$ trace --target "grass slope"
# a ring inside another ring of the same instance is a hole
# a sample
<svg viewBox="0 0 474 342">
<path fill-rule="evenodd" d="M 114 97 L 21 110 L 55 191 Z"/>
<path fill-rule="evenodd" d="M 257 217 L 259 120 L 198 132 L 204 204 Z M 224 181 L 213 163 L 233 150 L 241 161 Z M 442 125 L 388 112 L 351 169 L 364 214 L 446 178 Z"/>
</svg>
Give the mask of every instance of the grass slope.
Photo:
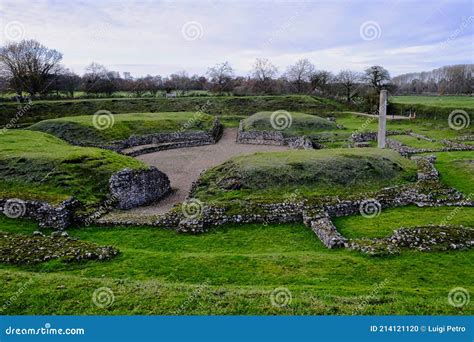
<svg viewBox="0 0 474 342">
<path fill-rule="evenodd" d="M 259 153 L 235 157 L 224 163 L 209 170 L 201 176 L 196 192 L 197 196 L 203 200 L 218 201 L 225 199 L 257 198 L 266 200 L 281 199 L 296 191 L 303 195 L 309 196 L 326 195 L 347 195 L 354 192 L 376 190 L 386 186 L 395 185 L 415 180 L 416 170 L 414 163 L 402 157 L 394 151 L 371 148 L 359 149 L 307 150 Z"/>
<path fill-rule="evenodd" d="M 116 140 L 123 140 L 128 138 L 133 135 L 143 135 L 155 133 L 160 133 L 181 131 L 197 131 L 207 130 L 211 128 L 213 120 L 212 116 L 205 114 L 197 115 L 191 112 L 164 112 L 162 113 L 147 113 L 117 114 L 113 116 L 113 125 L 105 129 L 100 130 L 95 127 L 93 116 L 89 115 L 59 118 L 41 121 L 29 127 L 28 130 L 41 131 L 51 134 L 74 144 L 93 145 L 106 144 Z"/>
<path fill-rule="evenodd" d="M 474 109 L 474 98 L 471 96 L 394 96 L 390 97 L 390 101 L 394 103 L 405 104 L 419 104 L 431 106 L 443 107 L 447 107 L 468 108 Z"/>
<path fill-rule="evenodd" d="M 474 197 L 474 151 L 464 151 L 462 152 L 444 152 L 434 153 L 437 157 L 435 165 L 439 171 L 441 176 L 441 181 L 446 184 L 457 189 L 466 195 L 470 195 L 472 200 Z"/>
<path fill-rule="evenodd" d="M 53 136 L 45 133 L 29 131 L 11 130 L 0 136 L 0 197 L 44 200 L 56 203 L 69 197 L 74 196 L 86 204 L 92 204 L 104 199 L 108 191 L 108 180 L 112 174 L 126 167 L 133 168 L 143 168 L 147 166 L 139 161 L 132 158 L 123 156 L 111 151 L 94 148 L 78 147 L 72 146 Z"/>
<path fill-rule="evenodd" d="M 286 136 L 294 136 L 309 135 L 316 132 L 327 131 L 331 131 L 337 129 L 336 124 L 318 116 L 295 112 L 291 112 L 291 125 L 280 131 Z M 272 125 L 272 116 L 274 112 L 258 112 L 243 121 L 243 130 L 248 131 L 275 131 L 275 129 Z M 289 119 L 285 115 L 276 113 L 273 124 L 278 126 L 278 117 Z"/>
<path fill-rule="evenodd" d="M 362 216 L 351 216 L 335 218 L 332 220 L 342 235 L 348 238 L 360 238 L 364 237 L 375 238 L 383 238 L 392 235 L 393 230 L 403 227 L 415 227 L 421 225 L 462 225 L 468 227 L 474 228 L 474 208 L 470 207 L 457 208 L 449 207 L 429 207 L 421 209 L 415 206 L 408 206 L 399 208 L 387 209 L 383 210 L 379 216 L 370 219 Z"/>
<path fill-rule="evenodd" d="M 413 120 L 387 120 L 387 130 L 407 130 L 411 129 L 415 132 L 437 140 L 454 138 L 458 136 L 469 135 L 474 134 L 474 129 L 473 125 L 460 130 L 454 130 L 449 127 L 447 117 L 441 120 L 437 120 L 426 118 L 420 118 Z M 340 113 L 332 113 L 336 118 L 338 124 L 342 124 L 346 129 L 348 137 L 353 131 L 361 132 L 372 131 L 376 132 L 378 129 L 378 119 L 376 118 L 363 116 L 348 112 L 344 112 Z"/>
<path fill-rule="evenodd" d="M 166 112 L 194 112 L 203 110 L 207 113 L 214 115 L 243 115 L 248 116 L 256 112 L 264 110 L 272 111 L 282 109 L 289 111 L 298 111 L 311 114 L 315 114 L 346 109 L 345 105 L 333 100 L 304 95 L 291 95 L 287 96 L 244 96 L 184 97 L 172 99 L 160 98 L 116 99 L 101 99 L 54 101 L 34 101 L 33 105 L 19 118 L 19 123 L 34 123 L 46 119 L 80 115 L 91 115 L 100 110 L 107 110 L 113 113 Z M 0 125 L 8 124 L 15 117 L 19 111 L 17 103 L 0 103 Z"/>
<path fill-rule="evenodd" d="M 72 237 L 80 237 L 81 241 L 114 246 L 122 251 L 119 256 L 108 262 L 87 262 L 67 264 L 57 261 L 28 266 L 0 265 L 1 282 L 0 305 L 17 296 L 9 305 L 3 306 L 3 314 L 126 314 L 265 314 L 269 315 L 308 314 L 377 314 L 472 315 L 474 311 L 472 304 L 457 308 L 448 304 L 448 292 L 455 287 L 463 287 L 473 292 L 474 275 L 470 271 L 474 250 L 426 253 L 405 250 L 399 257 L 374 258 L 346 250 L 330 250 L 324 247 L 310 229 L 298 224 L 226 226 L 200 236 L 178 234 L 172 231 L 143 227 L 102 229 L 95 227 L 68 230 Z M 29 234 L 37 228 L 32 222 L 0 218 L 0 231 Z M 101 309 L 93 304 L 92 295 L 98 287 L 108 287 L 113 291 L 115 300 L 111 306 Z M 417 208 L 416 212 L 401 207 L 397 217 L 412 216 L 412 225 L 422 225 L 432 220 L 433 211 Z M 273 289 L 286 286 L 291 292 L 292 302 L 286 307 L 274 307 L 270 298 Z M 18 294 L 18 289 L 26 285 L 28 289 Z M 386 220 L 395 228 L 397 222 Z M 345 225 L 353 225 L 349 217 Z M 368 225 L 375 221 L 364 219 Z M 408 225 L 400 220 L 399 225 Z"/>
<path fill-rule="evenodd" d="M 388 112 L 391 114 L 404 115 L 415 112 L 417 117 L 422 118 L 447 119 L 450 113 L 455 110 L 464 110 L 471 116 L 471 121 L 474 110 L 474 98 L 471 96 L 442 96 L 438 97 L 434 96 L 397 96 L 389 98 Z"/>
</svg>

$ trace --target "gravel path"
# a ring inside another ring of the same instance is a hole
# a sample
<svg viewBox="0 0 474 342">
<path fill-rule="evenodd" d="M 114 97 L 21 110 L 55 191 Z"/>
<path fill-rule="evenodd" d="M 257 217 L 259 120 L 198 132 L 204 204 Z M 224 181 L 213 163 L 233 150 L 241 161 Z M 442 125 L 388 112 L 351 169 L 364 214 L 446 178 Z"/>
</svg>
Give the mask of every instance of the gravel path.
<svg viewBox="0 0 474 342">
<path fill-rule="evenodd" d="M 237 129 L 228 129 L 224 130 L 223 135 L 217 144 L 177 149 L 167 150 L 146 154 L 136 157 L 147 164 L 155 166 L 160 170 L 169 176 L 172 188 L 176 190 L 173 194 L 153 205 L 141 207 L 126 211 L 127 215 L 158 215 L 163 214 L 171 209 L 174 205 L 183 201 L 189 192 L 193 181 L 197 180 L 202 171 L 211 167 L 218 165 L 234 156 L 241 154 L 248 154 L 261 151 L 280 151 L 288 149 L 284 146 L 237 144 L 236 139 Z"/>
</svg>

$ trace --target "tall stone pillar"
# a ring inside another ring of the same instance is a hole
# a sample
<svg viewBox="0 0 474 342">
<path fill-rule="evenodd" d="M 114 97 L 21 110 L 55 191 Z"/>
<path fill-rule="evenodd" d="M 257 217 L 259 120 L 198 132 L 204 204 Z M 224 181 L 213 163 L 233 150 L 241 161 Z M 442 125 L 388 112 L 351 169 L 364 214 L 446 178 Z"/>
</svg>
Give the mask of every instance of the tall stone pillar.
<svg viewBox="0 0 474 342">
<path fill-rule="evenodd" d="M 378 148 L 385 148 L 386 140 L 386 121 L 387 99 L 387 90 L 381 90 L 380 94 L 379 109 L 379 113 L 378 134 L 377 138 L 378 144 Z"/>
</svg>

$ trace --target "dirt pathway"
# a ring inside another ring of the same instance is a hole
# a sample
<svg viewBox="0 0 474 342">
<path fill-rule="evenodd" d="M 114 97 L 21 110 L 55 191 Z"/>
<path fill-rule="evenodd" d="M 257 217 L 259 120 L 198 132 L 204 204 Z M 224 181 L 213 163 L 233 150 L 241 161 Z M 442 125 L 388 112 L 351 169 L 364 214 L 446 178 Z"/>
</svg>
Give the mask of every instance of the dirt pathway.
<svg viewBox="0 0 474 342">
<path fill-rule="evenodd" d="M 155 166 L 160 170 L 169 176 L 172 188 L 176 190 L 173 194 L 153 205 L 136 208 L 126 212 L 130 215 L 159 215 L 168 211 L 176 204 L 184 200 L 190 190 L 193 181 L 197 180 L 201 172 L 204 170 L 217 165 L 236 155 L 253 153 L 260 151 L 279 151 L 286 150 L 288 147 L 280 146 L 239 144 L 235 143 L 237 130 L 228 128 L 224 130 L 223 135 L 217 144 L 177 149 L 167 150 L 138 156 L 137 158 L 149 165 Z"/>
</svg>

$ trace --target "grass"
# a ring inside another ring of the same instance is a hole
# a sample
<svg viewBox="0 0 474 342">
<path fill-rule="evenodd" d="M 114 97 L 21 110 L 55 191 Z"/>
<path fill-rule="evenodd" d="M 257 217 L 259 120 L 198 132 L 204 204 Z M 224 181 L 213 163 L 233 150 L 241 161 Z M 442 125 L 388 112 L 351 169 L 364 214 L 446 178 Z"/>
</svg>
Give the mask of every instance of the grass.
<svg viewBox="0 0 474 342">
<path fill-rule="evenodd" d="M 338 149 L 272 152 L 265 152 L 235 157 L 224 163 L 209 170 L 201 176 L 195 194 L 199 199 L 211 202 L 238 199 L 282 200 L 297 190 L 302 195 L 311 197 L 325 195 L 341 195 L 345 196 L 351 193 L 373 191 L 387 186 L 402 184 L 416 179 L 416 168 L 414 163 L 402 157 L 396 152 L 389 150 L 382 151 L 374 148 L 362 149 Z"/>
<path fill-rule="evenodd" d="M 454 130 L 450 128 L 447 119 L 442 119 L 436 120 L 428 118 L 418 118 L 414 120 L 387 120 L 387 130 L 411 130 L 416 133 L 423 135 L 436 140 L 447 139 L 451 139 L 460 136 L 474 134 L 473 125 L 460 130 Z M 338 124 L 342 124 L 346 129 L 348 137 L 354 131 L 358 132 L 377 131 L 378 127 L 378 119 L 359 115 L 349 112 L 342 112 L 340 113 L 333 113 L 333 115 L 336 119 Z"/>
<path fill-rule="evenodd" d="M 34 101 L 32 106 L 25 111 L 20 112 L 16 103 L 0 103 L 0 125 L 5 125 L 14 120 L 18 123 L 34 123 L 46 119 L 80 115 L 91 115 L 100 110 L 107 110 L 115 114 L 122 113 L 178 112 L 192 112 L 203 111 L 212 115 L 238 115 L 249 116 L 256 112 L 265 110 L 270 111 L 282 109 L 289 111 L 298 111 L 310 114 L 322 114 L 334 111 L 346 109 L 345 105 L 333 100 L 304 95 L 290 95 L 286 96 L 218 96 L 182 97 L 169 99 L 163 98 L 153 98 L 117 99 L 119 98 L 50 101 Z"/>
<path fill-rule="evenodd" d="M 57 260 L 37 265 L 0 265 L 2 288 L 0 295 L 0 309 L 9 299 L 11 304 L 4 306 L 4 314 L 87 314 L 112 315 L 125 314 L 269 314 L 273 315 L 304 314 L 332 315 L 337 314 L 412 314 L 437 315 L 441 314 L 468 315 L 474 312 L 472 304 L 457 309 L 449 305 L 447 299 L 450 288 L 461 287 L 473 291 L 473 273 L 467 271 L 472 266 L 473 250 L 429 253 L 405 251 L 399 257 L 371 258 L 354 251 L 326 249 L 309 229 L 300 224 L 276 225 L 228 225 L 199 236 L 178 234 L 173 231 L 144 227 L 124 228 L 118 227 L 102 229 L 95 227 L 68 230 L 71 236 L 78 237 L 83 241 L 103 245 L 112 245 L 121 251 L 120 255 L 107 262 L 93 261 L 67 264 Z M 31 221 L 0 218 L 0 230 L 14 233 L 29 234 L 37 228 Z M 115 300 L 111 306 L 101 309 L 92 303 L 92 294 L 98 287 L 108 287 L 113 291 Z M 287 307 L 273 307 L 270 300 L 271 292 L 277 287 L 286 287 L 291 291 L 292 301 Z M 420 225 L 431 219 L 431 213 L 423 214 L 426 209 L 417 209 L 415 225 Z M 404 209 L 400 209 L 400 217 L 415 213 L 411 208 L 403 214 Z M 18 295 L 19 288 L 26 288 Z"/>
<path fill-rule="evenodd" d="M 213 121 L 213 117 L 202 113 L 198 114 L 190 112 L 163 112 L 161 113 L 142 113 L 120 114 L 113 115 L 112 124 L 104 126 L 107 129 L 97 129 L 96 126 L 100 128 L 100 115 L 94 122 L 94 117 L 90 115 L 66 117 L 41 121 L 29 127 L 29 130 L 39 131 L 51 134 L 74 144 L 93 145 L 97 145 L 106 144 L 118 140 L 124 140 L 133 135 L 144 135 L 156 133 L 161 133 L 183 131 L 201 131 L 210 129 Z"/>
<path fill-rule="evenodd" d="M 135 159 L 117 154 L 111 151 L 94 148 L 72 146 L 54 136 L 40 132 L 16 130 L 10 130 L 0 136 L 0 198 L 14 198 L 44 200 L 52 203 L 56 203 L 73 196 L 87 205 L 96 203 L 104 199 L 108 192 L 108 180 L 112 174 L 127 167 L 132 168 L 146 168 L 145 164 Z"/>
<path fill-rule="evenodd" d="M 431 106 L 442 107 L 450 107 L 467 108 L 474 109 L 474 98 L 471 96 L 392 96 L 390 98 L 390 102 L 402 104 L 419 104 Z"/>
<path fill-rule="evenodd" d="M 435 166 L 440 173 L 442 182 L 457 189 L 467 195 L 471 195 L 471 199 L 474 199 L 474 151 L 463 151 L 461 152 L 445 152 L 429 153 L 436 155 L 437 159 L 435 163 Z"/>
<path fill-rule="evenodd" d="M 433 142 L 407 135 L 395 135 L 388 138 L 395 140 L 396 140 L 404 144 L 405 145 L 416 148 L 432 149 L 436 149 L 444 147 L 440 142 L 435 141 Z"/>
<path fill-rule="evenodd" d="M 474 228 L 474 208 L 470 207 L 459 208 L 447 207 L 429 207 L 421 209 L 415 206 L 404 207 L 382 210 L 379 216 L 372 218 L 368 218 L 361 216 L 351 216 L 335 218 L 332 220 L 342 235 L 348 238 L 360 238 L 364 237 L 375 238 L 383 238 L 392 235 L 393 230 L 403 227 L 414 227 L 422 225 L 439 225 L 443 223 L 443 225 L 461 225 Z"/>
<path fill-rule="evenodd" d="M 286 136 L 293 136 L 310 135 L 316 132 L 327 131 L 331 131 L 337 129 L 336 124 L 318 116 L 295 112 L 261 112 L 254 114 L 243 121 L 243 131 L 275 131 L 274 126 L 279 127 L 287 127 L 280 131 Z"/>
<path fill-rule="evenodd" d="M 426 118 L 447 120 L 451 112 L 455 110 L 465 110 L 471 117 L 471 122 L 474 106 L 473 96 L 396 96 L 390 98 L 389 101 L 388 112 L 391 114 L 404 115 L 408 116 L 411 113 L 416 113 L 417 118 Z"/>
</svg>

